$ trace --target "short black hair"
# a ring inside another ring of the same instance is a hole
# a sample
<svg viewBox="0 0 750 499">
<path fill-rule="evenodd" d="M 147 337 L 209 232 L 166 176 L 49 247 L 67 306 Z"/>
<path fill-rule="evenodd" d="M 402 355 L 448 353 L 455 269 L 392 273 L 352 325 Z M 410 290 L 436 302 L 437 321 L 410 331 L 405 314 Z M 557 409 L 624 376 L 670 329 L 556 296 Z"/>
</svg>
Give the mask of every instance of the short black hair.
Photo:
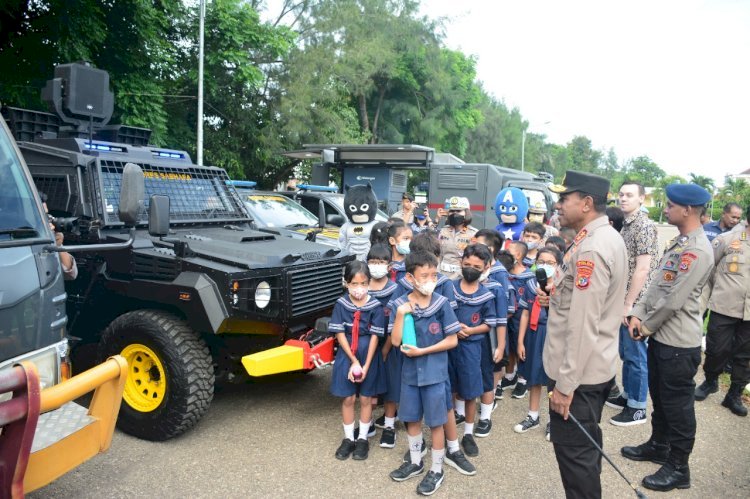
<svg viewBox="0 0 750 499">
<path fill-rule="evenodd" d="M 381 221 L 374 224 L 371 230 L 370 239 L 371 245 L 382 244 L 388 245 L 388 231 L 389 223 L 387 222 Z"/>
<path fill-rule="evenodd" d="M 413 275 L 417 267 L 427 266 L 437 268 L 438 264 L 437 257 L 431 253 L 423 251 L 418 251 L 416 252 L 412 252 L 407 255 L 405 259 L 405 270 Z"/>
<path fill-rule="evenodd" d="M 564 252 L 566 248 L 566 244 L 564 239 L 559 236 L 550 236 L 545 243 L 545 247 L 549 247 L 551 246 L 558 249 L 559 251 Z"/>
<path fill-rule="evenodd" d="M 388 238 L 392 237 L 395 238 L 400 234 L 402 230 L 409 228 L 406 224 L 402 219 L 395 219 L 390 221 L 388 226 L 387 233 Z"/>
<path fill-rule="evenodd" d="M 558 265 L 562 263 L 563 257 L 563 253 L 556 248 L 552 247 L 545 246 L 545 247 L 539 249 L 537 256 L 538 261 L 539 256 L 545 253 L 553 254 Z"/>
<path fill-rule="evenodd" d="M 723 213 L 729 213 L 732 209 L 737 208 L 741 210 L 742 210 L 741 206 L 738 204 L 734 202 L 730 202 L 726 204 L 725 204 L 723 208 Z"/>
<path fill-rule="evenodd" d="M 620 187 L 621 188 L 626 185 L 634 185 L 638 187 L 638 192 L 640 196 L 645 196 L 646 193 L 644 185 L 636 180 L 627 179 L 622 182 L 622 183 Z"/>
<path fill-rule="evenodd" d="M 526 243 L 522 241 L 512 241 L 510 244 L 511 247 L 518 248 L 521 254 L 521 259 L 525 258 L 527 256 L 528 252 L 528 247 Z"/>
<path fill-rule="evenodd" d="M 513 266 L 514 258 L 512 254 L 507 250 L 503 249 L 498 252 L 496 259 L 502 264 L 505 269 L 509 271 Z"/>
<path fill-rule="evenodd" d="M 436 234 L 430 231 L 424 231 L 415 235 L 412 239 L 409 246 L 411 252 L 426 252 L 435 255 L 438 259 L 441 255 L 441 246 Z"/>
<path fill-rule="evenodd" d="M 48 197 L 46 193 L 40 191 L 38 192 L 42 202 L 45 203 L 47 202 Z"/>
<path fill-rule="evenodd" d="M 546 233 L 546 229 L 542 223 L 536 222 L 529 222 L 524 226 L 523 232 L 532 234 L 536 234 L 540 236 L 540 238 L 544 238 Z"/>
<path fill-rule="evenodd" d="M 380 243 L 372 245 L 367 255 L 366 260 L 383 260 L 391 263 L 392 257 L 392 252 L 389 246 L 385 244 Z"/>
<path fill-rule="evenodd" d="M 606 207 L 606 214 L 613 228 L 618 232 L 620 232 L 624 224 L 624 214 L 622 210 L 618 207 L 614 206 Z"/>
<path fill-rule="evenodd" d="M 476 232 L 475 237 L 484 237 L 489 247 L 494 248 L 494 257 L 497 257 L 498 253 L 502 249 L 505 239 L 502 233 L 494 229 L 485 228 L 480 230 Z"/>
<path fill-rule="evenodd" d="M 407 199 L 411 201 L 414 201 L 414 196 L 411 194 L 407 192 L 404 192 L 401 198 L 403 199 Z"/>
<path fill-rule="evenodd" d="M 346 264 L 344 271 L 344 279 L 347 283 L 351 282 L 356 275 L 360 273 L 364 274 L 367 278 L 369 282 L 371 276 L 368 265 L 364 262 L 359 260 L 352 260 Z"/>
<path fill-rule="evenodd" d="M 488 247 L 483 244 L 471 244 L 465 248 L 463 253 L 462 260 L 470 257 L 475 256 L 479 258 L 487 265 L 492 261 L 492 255 Z"/>
</svg>

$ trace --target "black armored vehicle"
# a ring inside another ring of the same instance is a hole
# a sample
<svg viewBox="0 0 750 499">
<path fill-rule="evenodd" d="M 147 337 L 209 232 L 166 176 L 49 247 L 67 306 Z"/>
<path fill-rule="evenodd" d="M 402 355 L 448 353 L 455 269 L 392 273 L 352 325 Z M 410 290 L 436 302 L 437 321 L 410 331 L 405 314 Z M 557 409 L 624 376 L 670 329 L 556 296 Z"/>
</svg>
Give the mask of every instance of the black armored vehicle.
<svg viewBox="0 0 750 499">
<path fill-rule="evenodd" d="M 258 230 L 235 191 L 227 185 L 228 175 L 222 168 L 195 165 L 186 151 L 150 146 L 146 130 L 120 126 L 105 126 L 113 109 L 106 72 L 78 64 L 59 65 L 42 95 L 55 112 L 51 114 L 8 108 L 3 111 L 39 191 L 46 194 L 50 214 L 66 220 L 65 245 L 86 245 L 123 242 L 129 237 L 117 215 L 124 164 L 136 163 L 145 176 L 146 208 L 137 220 L 134 244 L 121 251 L 75 253 L 80 276 L 66 283 L 69 334 L 78 339 L 80 345 L 97 345 L 100 360 L 117 353 L 128 359 L 129 369 L 118 426 L 132 435 L 158 441 L 177 436 L 194 425 L 208 409 L 213 396 L 215 383 L 280 372 L 311 369 L 330 360 L 331 340 L 315 339 L 315 321 L 329 313 L 342 291 L 342 267 L 350 258 L 333 247 Z M 99 119 L 80 119 L 83 104 L 102 110 Z M 160 216 L 167 204 L 169 217 Z M 321 354 L 319 342 L 327 345 Z"/>
</svg>

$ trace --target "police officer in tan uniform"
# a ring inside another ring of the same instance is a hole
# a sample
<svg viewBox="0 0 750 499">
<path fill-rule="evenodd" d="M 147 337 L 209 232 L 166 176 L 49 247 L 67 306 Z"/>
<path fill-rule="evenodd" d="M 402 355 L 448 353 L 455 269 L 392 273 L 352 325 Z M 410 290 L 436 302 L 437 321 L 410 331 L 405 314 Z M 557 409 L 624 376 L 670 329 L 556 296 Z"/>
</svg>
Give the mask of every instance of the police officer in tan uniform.
<svg viewBox="0 0 750 499">
<path fill-rule="evenodd" d="M 594 174 L 568 171 L 562 186 L 552 187 L 561 197 L 556 205 L 562 226 L 574 228 L 577 234 L 554 278 L 550 297 L 540 296 L 540 305 L 549 304 L 547 332 L 543 353 L 543 366 L 550 380 L 550 435 L 567 497 L 588 498 L 601 497 L 601 455 L 584 434 L 568 417 L 569 413 L 574 415 L 601 447 L 602 436 L 599 424 L 603 407 L 616 371 L 622 305 L 624 301 L 627 276 L 627 253 L 623 239 L 610 225 L 605 212 L 610 181 Z"/>
<path fill-rule="evenodd" d="M 465 197 L 454 197 L 446 199 L 445 209 L 448 213 L 446 224 L 440 231 L 438 236 L 441 248 L 441 259 L 439 271 L 451 279 L 461 276 L 461 259 L 463 255 L 463 251 L 472 241 L 478 229 L 470 226 L 472 219 L 469 200 Z"/>
<path fill-rule="evenodd" d="M 731 386 L 722 404 L 738 416 L 747 416 L 747 408 L 743 405 L 741 397 L 743 388 L 750 380 L 750 207 L 748 207 L 745 222 L 741 222 L 731 231 L 720 234 L 712 241 L 715 267 L 711 280 L 712 288 L 709 306 L 711 312 L 708 324 L 708 332 L 706 340 L 706 358 L 704 363 L 705 381 L 695 390 L 695 399 L 700 401 L 718 390 L 718 378 L 728 360 L 732 360 Z"/>
<path fill-rule="evenodd" d="M 711 196 L 706 190 L 696 184 L 670 184 L 665 189 L 668 200 L 664 212 L 668 222 L 678 228 L 680 235 L 668 246 L 645 294 L 632 310 L 629 320 L 629 331 L 633 339 L 648 337 L 647 361 L 648 365 L 649 390 L 653 405 L 651 438 L 646 443 L 633 447 L 624 447 L 620 450 L 624 457 L 638 461 L 652 461 L 663 465 L 657 472 L 644 478 L 642 482 L 646 488 L 661 491 L 690 488 L 689 456 L 695 441 L 696 423 L 694 407 L 695 376 L 701 360 L 702 312 L 700 297 L 714 266 L 712 250 L 700 222 L 701 211 Z"/>
</svg>

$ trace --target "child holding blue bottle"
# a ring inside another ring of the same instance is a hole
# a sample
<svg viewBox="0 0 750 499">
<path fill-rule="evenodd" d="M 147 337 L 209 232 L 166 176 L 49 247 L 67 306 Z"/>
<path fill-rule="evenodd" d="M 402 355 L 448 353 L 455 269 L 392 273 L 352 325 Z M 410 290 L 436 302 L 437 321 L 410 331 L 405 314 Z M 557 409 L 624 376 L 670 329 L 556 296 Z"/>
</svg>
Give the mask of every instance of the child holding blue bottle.
<svg viewBox="0 0 750 499">
<path fill-rule="evenodd" d="M 335 457 L 340 460 L 346 460 L 350 455 L 356 460 L 368 459 L 369 445 L 367 438 L 372 418 L 372 398 L 385 391 L 385 384 L 382 374 L 383 366 L 377 338 L 383 336 L 385 319 L 382 304 L 367 293 L 371 276 L 368 266 L 363 261 L 353 260 L 346 265 L 344 272 L 347 293 L 338 299 L 334 307 L 329 327 L 329 333 L 335 334 L 339 347 L 335 358 L 330 390 L 333 395 L 342 398 L 342 414 L 344 430 L 344 439 L 335 453 Z M 355 440 L 354 434 L 355 402 L 357 394 L 360 399 L 360 418 L 359 437 Z"/>
</svg>

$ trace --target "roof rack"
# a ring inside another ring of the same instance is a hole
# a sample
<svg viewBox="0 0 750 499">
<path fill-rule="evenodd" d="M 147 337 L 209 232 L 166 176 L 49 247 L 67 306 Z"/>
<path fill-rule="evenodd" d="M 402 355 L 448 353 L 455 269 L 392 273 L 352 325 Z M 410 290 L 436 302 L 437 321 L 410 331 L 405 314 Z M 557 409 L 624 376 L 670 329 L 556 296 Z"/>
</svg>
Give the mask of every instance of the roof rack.
<svg viewBox="0 0 750 499">
<path fill-rule="evenodd" d="M 253 181 L 239 180 L 226 180 L 226 184 L 233 186 L 237 188 L 242 188 L 253 189 L 257 186 L 257 182 Z"/>
<path fill-rule="evenodd" d="M 318 185 L 304 184 L 299 184 L 296 186 L 299 190 L 308 191 L 328 192 L 337 193 L 339 188 L 334 187 Z"/>
</svg>

